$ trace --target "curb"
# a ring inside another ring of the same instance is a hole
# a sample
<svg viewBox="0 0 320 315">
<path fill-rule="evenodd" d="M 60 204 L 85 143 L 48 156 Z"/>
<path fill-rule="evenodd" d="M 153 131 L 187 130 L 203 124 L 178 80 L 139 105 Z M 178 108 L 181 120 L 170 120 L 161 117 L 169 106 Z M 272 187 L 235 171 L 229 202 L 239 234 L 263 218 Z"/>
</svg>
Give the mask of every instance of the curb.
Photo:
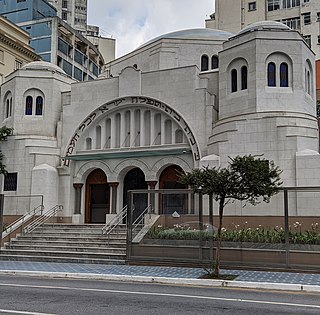
<svg viewBox="0 0 320 315">
<path fill-rule="evenodd" d="M 206 287 L 219 287 L 234 288 L 257 289 L 272 290 L 316 293 L 320 293 L 320 286 L 314 285 L 279 283 L 260 282 L 238 281 L 219 280 L 211 279 L 200 279 L 178 278 L 144 276 L 115 275 L 111 274 L 76 273 L 62 272 L 25 271 L 15 270 L 0 270 L 0 275 L 15 275 L 36 277 L 72 279 L 91 280 L 104 280 L 126 282 L 149 283 L 179 285 L 186 285 Z"/>
</svg>

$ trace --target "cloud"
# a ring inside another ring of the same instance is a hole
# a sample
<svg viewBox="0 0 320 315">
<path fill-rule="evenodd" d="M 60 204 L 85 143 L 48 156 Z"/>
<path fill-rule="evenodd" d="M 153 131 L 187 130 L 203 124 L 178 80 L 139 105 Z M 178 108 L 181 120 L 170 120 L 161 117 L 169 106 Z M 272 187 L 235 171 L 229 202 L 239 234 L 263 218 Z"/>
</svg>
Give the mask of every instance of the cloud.
<svg viewBox="0 0 320 315">
<path fill-rule="evenodd" d="M 155 37 L 168 32 L 189 28 L 204 27 L 204 21 L 213 11 L 214 7 L 213 0 L 118 0 L 88 0 L 88 23 L 99 26 L 103 35 L 111 36 L 116 39 L 117 45 L 117 50 L 116 55 L 120 56 L 131 51 L 147 41 Z"/>
</svg>

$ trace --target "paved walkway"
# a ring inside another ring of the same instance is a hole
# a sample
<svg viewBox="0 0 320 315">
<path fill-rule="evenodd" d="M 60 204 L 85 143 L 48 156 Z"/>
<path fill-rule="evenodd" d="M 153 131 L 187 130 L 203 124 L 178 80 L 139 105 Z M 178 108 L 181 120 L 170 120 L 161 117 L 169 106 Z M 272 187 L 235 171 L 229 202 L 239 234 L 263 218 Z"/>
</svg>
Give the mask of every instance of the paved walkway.
<svg viewBox="0 0 320 315">
<path fill-rule="evenodd" d="M 147 266 L 106 265 L 92 264 L 57 263 L 38 262 L 16 261 L 0 261 L 0 273 L 10 273 L 10 272 L 35 274 L 50 273 L 52 276 L 64 273 L 70 276 L 78 274 L 85 276 L 87 273 L 91 279 L 94 275 L 119 276 L 154 277 L 182 279 L 197 279 L 206 273 L 202 268 L 163 267 Z M 293 284 L 319 286 L 320 291 L 320 274 L 308 274 L 300 273 L 278 272 L 249 271 L 241 270 L 221 270 L 221 274 L 230 274 L 237 275 L 235 281 L 246 282 L 288 284 Z"/>
</svg>

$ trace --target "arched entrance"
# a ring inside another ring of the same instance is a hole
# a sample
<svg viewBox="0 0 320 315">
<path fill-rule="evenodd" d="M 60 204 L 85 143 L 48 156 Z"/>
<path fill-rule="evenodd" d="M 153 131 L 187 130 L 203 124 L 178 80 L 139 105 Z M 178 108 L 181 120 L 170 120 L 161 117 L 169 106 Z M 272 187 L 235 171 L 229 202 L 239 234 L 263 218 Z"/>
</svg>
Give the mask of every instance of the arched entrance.
<svg viewBox="0 0 320 315">
<path fill-rule="evenodd" d="M 148 185 L 145 181 L 145 176 L 141 169 L 137 168 L 134 168 L 127 173 L 124 179 L 123 198 L 123 205 L 128 205 L 128 191 L 130 190 L 141 189 L 148 189 Z M 134 194 L 133 200 L 134 210 L 135 208 L 133 215 L 133 220 L 139 216 L 148 205 L 148 195 L 146 194 Z"/>
<path fill-rule="evenodd" d="M 176 211 L 180 214 L 184 214 L 187 213 L 187 206 L 188 196 L 185 194 L 168 194 L 166 195 L 161 195 L 160 200 L 160 212 L 163 214 L 171 214 Z M 159 189 L 187 189 L 188 187 L 178 182 L 179 180 L 180 174 L 184 174 L 184 173 L 181 167 L 176 165 L 171 165 L 164 169 L 160 176 L 159 183 Z"/>
<path fill-rule="evenodd" d="M 106 214 L 110 213 L 110 188 L 107 182 L 107 178 L 104 172 L 100 169 L 96 169 L 90 173 L 86 181 L 86 204 L 85 219 L 85 223 L 98 223 L 102 224 L 106 222 Z"/>
</svg>

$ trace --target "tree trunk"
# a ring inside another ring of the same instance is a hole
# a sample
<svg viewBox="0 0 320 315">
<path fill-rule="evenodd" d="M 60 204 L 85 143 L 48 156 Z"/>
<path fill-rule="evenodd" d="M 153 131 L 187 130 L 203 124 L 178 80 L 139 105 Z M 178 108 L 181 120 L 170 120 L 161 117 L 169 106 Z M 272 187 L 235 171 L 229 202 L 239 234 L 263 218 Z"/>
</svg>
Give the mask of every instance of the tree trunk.
<svg viewBox="0 0 320 315">
<path fill-rule="evenodd" d="M 216 255 L 215 259 L 214 276 L 219 277 L 220 271 L 220 257 L 221 239 L 221 234 L 223 215 L 223 211 L 224 207 L 225 199 L 223 196 L 219 201 L 219 220 L 217 234 L 217 238 Z"/>
<path fill-rule="evenodd" d="M 214 245 L 214 238 L 213 213 L 213 195 L 211 194 L 209 194 L 209 220 L 208 224 L 209 238 L 209 256 L 212 261 L 214 261 L 214 253 L 213 249 Z"/>
</svg>

